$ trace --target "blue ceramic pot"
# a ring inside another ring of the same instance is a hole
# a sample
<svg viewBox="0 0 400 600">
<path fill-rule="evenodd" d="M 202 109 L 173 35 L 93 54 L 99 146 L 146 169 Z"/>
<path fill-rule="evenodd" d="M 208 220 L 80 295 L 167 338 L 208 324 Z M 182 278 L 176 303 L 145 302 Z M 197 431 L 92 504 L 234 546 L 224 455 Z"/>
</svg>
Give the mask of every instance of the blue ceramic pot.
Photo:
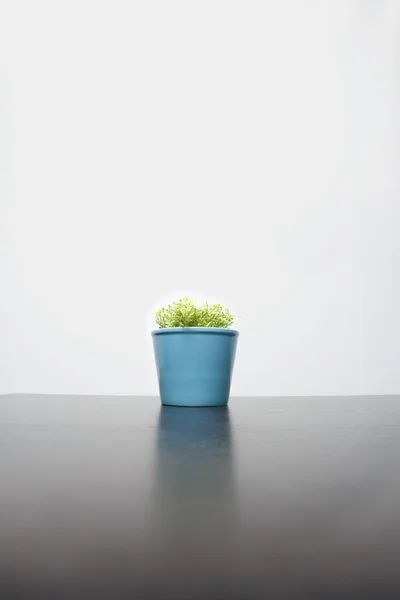
<svg viewBox="0 0 400 600">
<path fill-rule="evenodd" d="M 229 398 L 231 380 L 239 332 L 231 329 L 207 327 L 179 327 L 158 329 L 152 332 L 153 341 L 161 401 L 164 405 L 197 407 L 202 406 L 226 406 Z"/>
</svg>

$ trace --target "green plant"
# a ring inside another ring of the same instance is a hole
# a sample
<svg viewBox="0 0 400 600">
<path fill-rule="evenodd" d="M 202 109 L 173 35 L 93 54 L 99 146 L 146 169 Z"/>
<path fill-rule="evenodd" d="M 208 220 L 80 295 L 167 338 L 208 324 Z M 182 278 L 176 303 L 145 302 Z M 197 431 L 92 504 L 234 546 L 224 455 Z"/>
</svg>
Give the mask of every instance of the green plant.
<svg viewBox="0 0 400 600">
<path fill-rule="evenodd" d="M 234 315 L 227 309 L 218 304 L 209 304 L 206 302 L 197 306 L 195 299 L 184 297 L 156 311 L 155 316 L 156 322 L 160 328 L 183 327 L 211 327 L 226 328 L 234 322 Z"/>
</svg>

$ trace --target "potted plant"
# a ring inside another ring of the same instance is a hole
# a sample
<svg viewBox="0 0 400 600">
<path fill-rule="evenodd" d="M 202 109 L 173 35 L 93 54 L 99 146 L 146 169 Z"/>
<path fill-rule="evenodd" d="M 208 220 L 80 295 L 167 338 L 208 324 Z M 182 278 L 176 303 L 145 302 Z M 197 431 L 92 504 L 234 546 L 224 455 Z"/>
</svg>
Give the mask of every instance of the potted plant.
<svg viewBox="0 0 400 600">
<path fill-rule="evenodd" d="M 219 304 L 197 304 L 192 298 L 184 297 L 156 311 L 155 318 L 159 328 L 152 331 L 153 342 L 161 400 L 162 404 L 174 406 L 226 406 L 228 402 L 238 335 L 238 331 L 229 328 L 235 318 L 230 311 Z"/>
</svg>

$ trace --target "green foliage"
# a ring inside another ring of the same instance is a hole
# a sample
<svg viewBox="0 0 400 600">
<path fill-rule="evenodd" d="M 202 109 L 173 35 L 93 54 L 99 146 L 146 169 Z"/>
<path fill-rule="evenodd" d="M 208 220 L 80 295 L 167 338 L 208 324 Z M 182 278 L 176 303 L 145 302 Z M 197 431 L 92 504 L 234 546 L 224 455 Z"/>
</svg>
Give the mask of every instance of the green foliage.
<svg viewBox="0 0 400 600">
<path fill-rule="evenodd" d="M 218 304 L 209 304 L 206 302 L 200 305 L 196 304 L 195 300 L 188 297 L 184 297 L 177 301 L 173 302 L 167 306 L 156 311 L 155 316 L 157 324 L 160 328 L 183 327 L 211 327 L 226 328 L 234 322 L 234 315 L 227 309 Z"/>
</svg>

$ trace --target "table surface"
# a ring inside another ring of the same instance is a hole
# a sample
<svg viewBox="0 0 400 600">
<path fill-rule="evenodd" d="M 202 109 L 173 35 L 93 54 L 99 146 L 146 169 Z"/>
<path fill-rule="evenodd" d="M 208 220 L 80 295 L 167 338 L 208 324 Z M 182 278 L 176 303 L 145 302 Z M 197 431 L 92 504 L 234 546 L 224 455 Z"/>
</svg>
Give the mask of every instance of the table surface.
<svg viewBox="0 0 400 600">
<path fill-rule="evenodd" d="M 0 595 L 1 599 L 80 600 L 88 598 L 190 600 L 196 598 L 240 600 L 269 598 L 400 599 L 400 397 L 231 398 L 229 408 L 186 408 L 160 407 L 159 398 L 147 397 L 0 395 Z"/>
</svg>

